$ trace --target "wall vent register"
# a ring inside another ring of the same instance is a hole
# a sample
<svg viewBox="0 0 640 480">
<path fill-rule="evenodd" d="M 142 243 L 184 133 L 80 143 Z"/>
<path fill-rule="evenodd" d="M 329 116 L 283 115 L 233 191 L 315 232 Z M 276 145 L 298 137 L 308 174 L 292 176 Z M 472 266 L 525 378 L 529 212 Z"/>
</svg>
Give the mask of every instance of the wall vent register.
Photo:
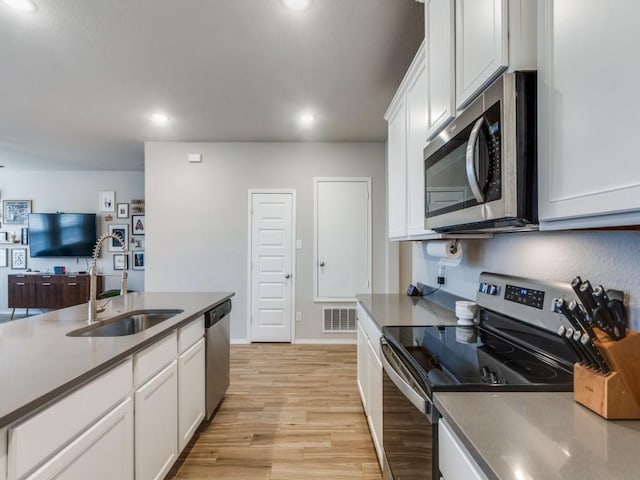
<svg viewBox="0 0 640 480">
<path fill-rule="evenodd" d="M 339 308 L 323 307 L 323 332 L 338 333 L 356 333 L 356 309 L 351 307 L 347 308 Z"/>
</svg>

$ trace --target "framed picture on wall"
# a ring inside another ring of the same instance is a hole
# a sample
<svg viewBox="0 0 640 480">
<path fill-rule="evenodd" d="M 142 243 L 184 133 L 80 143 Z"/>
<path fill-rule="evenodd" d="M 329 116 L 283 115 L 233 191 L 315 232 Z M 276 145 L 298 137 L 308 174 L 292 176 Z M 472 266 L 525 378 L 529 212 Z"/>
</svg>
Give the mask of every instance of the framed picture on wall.
<svg viewBox="0 0 640 480">
<path fill-rule="evenodd" d="M 114 270 L 124 270 L 128 269 L 128 255 L 126 254 L 114 254 L 113 257 L 113 266 Z"/>
<path fill-rule="evenodd" d="M 108 228 L 109 233 L 117 235 L 124 240 L 124 249 L 128 251 L 129 245 L 129 226 L 125 224 L 110 224 Z M 120 242 L 112 238 L 109 241 L 109 252 L 119 252 L 123 250 L 123 247 Z"/>
<path fill-rule="evenodd" d="M 127 203 L 118 203 L 117 206 L 117 218 L 128 218 L 129 216 L 129 204 Z"/>
<path fill-rule="evenodd" d="M 133 259 L 133 270 L 144 270 L 145 259 L 144 258 L 144 251 L 135 251 L 132 253 Z"/>
<path fill-rule="evenodd" d="M 3 220 L 5 224 L 26 224 L 28 219 L 28 214 L 31 213 L 31 200 L 3 200 Z"/>
<path fill-rule="evenodd" d="M 132 235 L 145 235 L 145 215 L 132 215 Z"/>
<path fill-rule="evenodd" d="M 0 267 L 7 267 L 8 265 L 8 249 L 4 248 L 0 248 Z"/>
<path fill-rule="evenodd" d="M 115 191 L 102 191 L 99 195 L 99 211 L 104 212 L 115 212 Z"/>
<path fill-rule="evenodd" d="M 11 250 L 11 268 L 16 270 L 27 269 L 27 260 L 26 262 L 27 254 L 27 248 L 15 248 Z"/>
</svg>

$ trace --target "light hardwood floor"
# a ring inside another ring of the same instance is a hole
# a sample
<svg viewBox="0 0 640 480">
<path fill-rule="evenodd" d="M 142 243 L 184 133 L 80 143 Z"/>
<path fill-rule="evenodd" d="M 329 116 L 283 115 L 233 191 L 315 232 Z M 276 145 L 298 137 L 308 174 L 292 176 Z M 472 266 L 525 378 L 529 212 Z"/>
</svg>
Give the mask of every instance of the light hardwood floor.
<svg viewBox="0 0 640 480">
<path fill-rule="evenodd" d="M 178 480 L 209 479 L 246 480 L 354 479 L 377 480 L 381 478 L 374 449 L 360 401 L 356 380 L 356 346 L 319 346 L 280 344 L 253 344 L 231 347 L 231 383 L 224 402 L 211 423 L 201 428 L 178 464 L 167 478 Z"/>
</svg>

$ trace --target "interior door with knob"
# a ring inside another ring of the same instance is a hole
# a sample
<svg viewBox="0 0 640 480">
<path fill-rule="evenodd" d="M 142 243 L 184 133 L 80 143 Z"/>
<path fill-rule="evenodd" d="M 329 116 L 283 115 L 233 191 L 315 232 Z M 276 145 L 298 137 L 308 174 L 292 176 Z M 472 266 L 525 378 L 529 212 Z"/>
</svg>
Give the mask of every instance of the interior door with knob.
<svg viewBox="0 0 640 480">
<path fill-rule="evenodd" d="M 316 254 L 315 273 L 315 302 L 329 302 L 354 301 L 357 294 L 371 293 L 371 178 L 315 178 L 315 250 Z"/>
<path fill-rule="evenodd" d="M 277 193 L 250 191 L 250 281 L 250 333 L 252 342 L 290 342 L 292 338 L 293 292 L 294 281 L 293 277 L 294 263 L 293 255 L 294 235 L 294 192 Z"/>
</svg>

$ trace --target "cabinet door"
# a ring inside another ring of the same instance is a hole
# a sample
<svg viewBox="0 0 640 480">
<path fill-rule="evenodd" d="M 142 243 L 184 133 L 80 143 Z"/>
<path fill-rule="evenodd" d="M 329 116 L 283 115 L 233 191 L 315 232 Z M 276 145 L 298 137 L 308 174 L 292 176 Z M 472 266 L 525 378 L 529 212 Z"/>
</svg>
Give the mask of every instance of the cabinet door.
<svg viewBox="0 0 640 480">
<path fill-rule="evenodd" d="M 173 362 L 135 392 L 135 480 L 156 480 L 163 479 L 177 458 L 178 449 L 177 386 L 177 361 Z"/>
<path fill-rule="evenodd" d="M 60 292 L 60 285 L 59 285 L 56 277 L 51 275 L 40 275 L 35 278 L 35 305 L 39 308 L 60 308 L 63 306 L 61 301 Z"/>
<path fill-rule="evenodd" d="M 357 379 L 359 391 L 365 413 L 368 413 L 367 394 L 369 389 L 368 384 L 369 380 L 368 375 L 368 365 L 367 346 L 368 340 L 360 322 L 358 322 L 357 329 Z"/>
<path fill-rule="evenodd" d="M 581 228 L 630 225 L 640 224 L 640 164 L 637 160 L 636 136 L 638 128 L 637 113 L 640 109 L 640 97 L 636 93 L 640 65 L 629 57 L 629 47 L 637 43 L 637 26 L 640 21 L 640 3 L 629 0 L 612 3 L 595 0 L 548 0 L 539 2 L 538 22 L 539 54 L 538 88 L 539 92 L 539 214 L 541 229 Z"/>
<path fill-rule="evenodd" d="M 461 110 L 474 99 L 476 95 L 480 92 L 508 66 L 508 0 L 456 0 L 456 49 L 456 107 Z"/>
<path fill-rule="evenodd" d="M 407 142 L 406 109 L 405 99 L 402 95 L 388 117 L 387 163 L 388 176 L 388 219 L 389 239 L 396 239 L 405 237 L 407 232 L 406 223 L 406 207 L 407 203 L 406 190 L 406 148 Z"/>
<path fill-rule="evenodd" d="M 28 308 L 35 307 L 33 276 L 17 275 L 9 275 L 8 280 L 8 308 Z"/>
<path fill-rule="evenodd" d="M 179 357 L 178 362 L 178 416 L 179 452 L 184 449 L 204 418 L 205 414 L 205 341 L 202 337 L 198 342 Z"/>
<path fill-rule="evenodd" d="M 383 418 L 382 405 L 382 365 L 373 348 L 371 342 L 380 340 L 378 339 L 371 339 L 367 344 L 368 366 L 369 401 L 368 406 L 368 415 L 372 438 L 381 467 L 382 467 L 383 451 L 383 436 L 382 422 Z"/>
<path fill-rule="evenodd" d="M 60 306 L 62 307 L 72 306 L 88 302 L 89 290 L 89 276 L 80 276 L 70 275 L 68 276 L 62 276 L 58 277 L 63 305 Z"/>
<path fill-rule="evenodd" d="M 134 478 L 133 461 L 133 401 L 128 398 L 65 448 L 32 474 L 28 476 L 26 480 L 49 480 L 53 479 L 76 480 L 108 480 L 119 479 L 126 480 Z"/>
<path fill-rule="evenodd" d="M 427 76 L 427 139 L 431 139 L 454 118 L 455 114 L 455 6 L 454 0 L 425 0 L 425 39 L 427 66 L 426 72 Z"/>
<path fill-rule="evenodd" d="M 407 105 L 407 171 L 406 175 L 407 189 L 407 232 L 408 236 L 425 234 L 431 232 L 424 229 L 425 217 L 424 156 L 423 152 L 426 145 L 427 88 L 426 64 L 423 55 L 412 77 L 407 85 L 406 99 Z"/>
</svg>

